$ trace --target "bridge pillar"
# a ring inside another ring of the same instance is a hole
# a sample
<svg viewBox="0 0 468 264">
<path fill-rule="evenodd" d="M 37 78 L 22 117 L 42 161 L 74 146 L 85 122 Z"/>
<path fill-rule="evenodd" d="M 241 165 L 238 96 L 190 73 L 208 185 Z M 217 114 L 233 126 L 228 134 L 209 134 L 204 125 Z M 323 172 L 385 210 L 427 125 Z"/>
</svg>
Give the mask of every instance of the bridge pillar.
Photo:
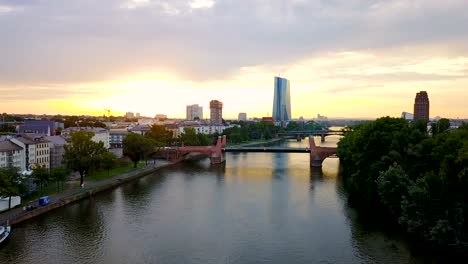
<svg viewBox="0 0 468 264">
<path fill-rule="evenodd" d="M 321 154 L 320 151 L 320 147 L 317 147 L 313 136 L 309 136 L 310 154 L 310 166 L 313 167 L 321 167 L 324 159 Z"/>
<path fill-rule="evenodd" d="M 210 160 L 211 164 L 220 164 L 224 162 L 225 162 L 225 156 L 223 152 L 221 151 L 213 151 L 210 156 Z"/>
<path fill-rule="evenodd" d="M 326 141 L 325 140 L 326 135 L 325 134 L 321 134 L 321 141 L 322 143 Z"/>
<path fill-rule="evenodd" d="M 301 142 L 302 139 L 301 134 L 296 134 L 296 138 L 297 142 Z"/>
<path fill-rule="evenodd" d="M 227 140 L 226 135 L 222 135 L 224 136 L 219 136 L 217 141 L 216 145 L 212 147 L 212 151 L 210 154 L 210 158 L 211 164 L 219 164 L 225 162 L 225 156 L 223 151 L 222 150 L 227 144 Z"/>
</svg>

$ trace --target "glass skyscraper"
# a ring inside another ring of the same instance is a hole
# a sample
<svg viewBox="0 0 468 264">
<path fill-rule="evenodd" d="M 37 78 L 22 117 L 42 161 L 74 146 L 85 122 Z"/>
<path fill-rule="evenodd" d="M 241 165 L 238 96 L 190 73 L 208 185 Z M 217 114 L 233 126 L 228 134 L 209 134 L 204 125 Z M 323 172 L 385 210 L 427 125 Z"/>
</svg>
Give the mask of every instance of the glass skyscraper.
<svg viewBox="0 0 468 264">
<path fill-rule="evenodd" d="M 290 91 L 290 85 L 289 80 L 279 77 L 274 77 L 274 93 L 273 110 L 273 114 L 272 116 L 275 121 L 287 121 L 291 120 L 291 114 Z"/>
</svg>

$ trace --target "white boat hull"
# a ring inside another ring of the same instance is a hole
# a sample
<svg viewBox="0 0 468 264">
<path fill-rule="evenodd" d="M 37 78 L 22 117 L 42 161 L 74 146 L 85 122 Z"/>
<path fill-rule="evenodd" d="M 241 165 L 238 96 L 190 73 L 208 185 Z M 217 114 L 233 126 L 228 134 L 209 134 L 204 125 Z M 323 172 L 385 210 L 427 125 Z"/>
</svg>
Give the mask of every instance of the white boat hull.
<svg viewBox="0 0 468 264">
<path fill-rule="evenodd" d="M 7 226 L 5 227 L 1 227 L 0 229 L 4 231 L 1 233 L 0 234 L 0 245 L 4 244 L 2 243 L 4 242 L 9 238 L 11 231 L 11 226 Z"/>
</svg>

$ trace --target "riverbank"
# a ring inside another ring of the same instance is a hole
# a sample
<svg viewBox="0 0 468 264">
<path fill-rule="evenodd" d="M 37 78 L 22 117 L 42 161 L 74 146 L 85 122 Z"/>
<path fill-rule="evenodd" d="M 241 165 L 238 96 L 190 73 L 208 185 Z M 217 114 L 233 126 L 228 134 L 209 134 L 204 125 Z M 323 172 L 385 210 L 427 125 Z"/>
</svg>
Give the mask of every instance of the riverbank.
<svg viewBox="0 0 468 264">
<path fill-rule="evenodd" d="M 11 225 L 15 225 L 43 214 L 55 209 L 83 199 L 91 197 L 95 194 L 115 188 L 124 183 L 126 183 L 150 174 L 160 169 L 172 166 L 179 161 L 175 162 L 155 165 L 141 169 L 118 175 L 109 178 L 94 182 L 88 182 L 84 188 L 77 188 L 65 190 L 64 192 L 50 196 L 50 202 L 48 205 L 39 207 L 30 211 L 26 211 L 21 207 L 4 212 L 0 214 L 0 224 L 6 224 L 7 222 Z M 35 205 L 37 205 L 37 201 L 35 201 Z"/>
</svg>

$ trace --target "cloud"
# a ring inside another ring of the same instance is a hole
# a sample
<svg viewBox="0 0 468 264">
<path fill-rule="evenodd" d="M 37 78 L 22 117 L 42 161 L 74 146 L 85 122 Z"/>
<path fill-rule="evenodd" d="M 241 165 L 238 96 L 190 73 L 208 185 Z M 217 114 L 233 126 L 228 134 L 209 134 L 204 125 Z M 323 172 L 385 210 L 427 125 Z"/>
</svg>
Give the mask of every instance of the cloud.
<svg viewBox="0 0 468 264">
<path fill-rule="evenodd" d="M 19 1 L 14 6 L 11 1 L 0 0 L 0 7 L 21 8 L 22 12 L 11 12 L 7 15 L 0 15 L 0 49 L 4 63 L 0 64 L 0 79 L 4 84 L 29 83 L 72 83 L 110 80 L 142 72 L 161 71 L 170 72 L 185 80 L 207 81 L 228 79 L 239 73 L 241 68 L 259 65 L 282 65 L 285 71 L 288 66 L 304 59 L 332 52 L 390 49 L 404 47 L 416 47 L 429 43 L 450 48 L 457 46 L 467 46 L 468 29 L 460 25 L 468 24 L 468 1 L 452 1 L 421 0 L 410 1 L 356 0 L 317 1 L 281 0 L 219 0 L 215 1 L 169 0 L 143 0 Z M 459 51 L 466 53 L 466 48 Z"/>
</svg>

